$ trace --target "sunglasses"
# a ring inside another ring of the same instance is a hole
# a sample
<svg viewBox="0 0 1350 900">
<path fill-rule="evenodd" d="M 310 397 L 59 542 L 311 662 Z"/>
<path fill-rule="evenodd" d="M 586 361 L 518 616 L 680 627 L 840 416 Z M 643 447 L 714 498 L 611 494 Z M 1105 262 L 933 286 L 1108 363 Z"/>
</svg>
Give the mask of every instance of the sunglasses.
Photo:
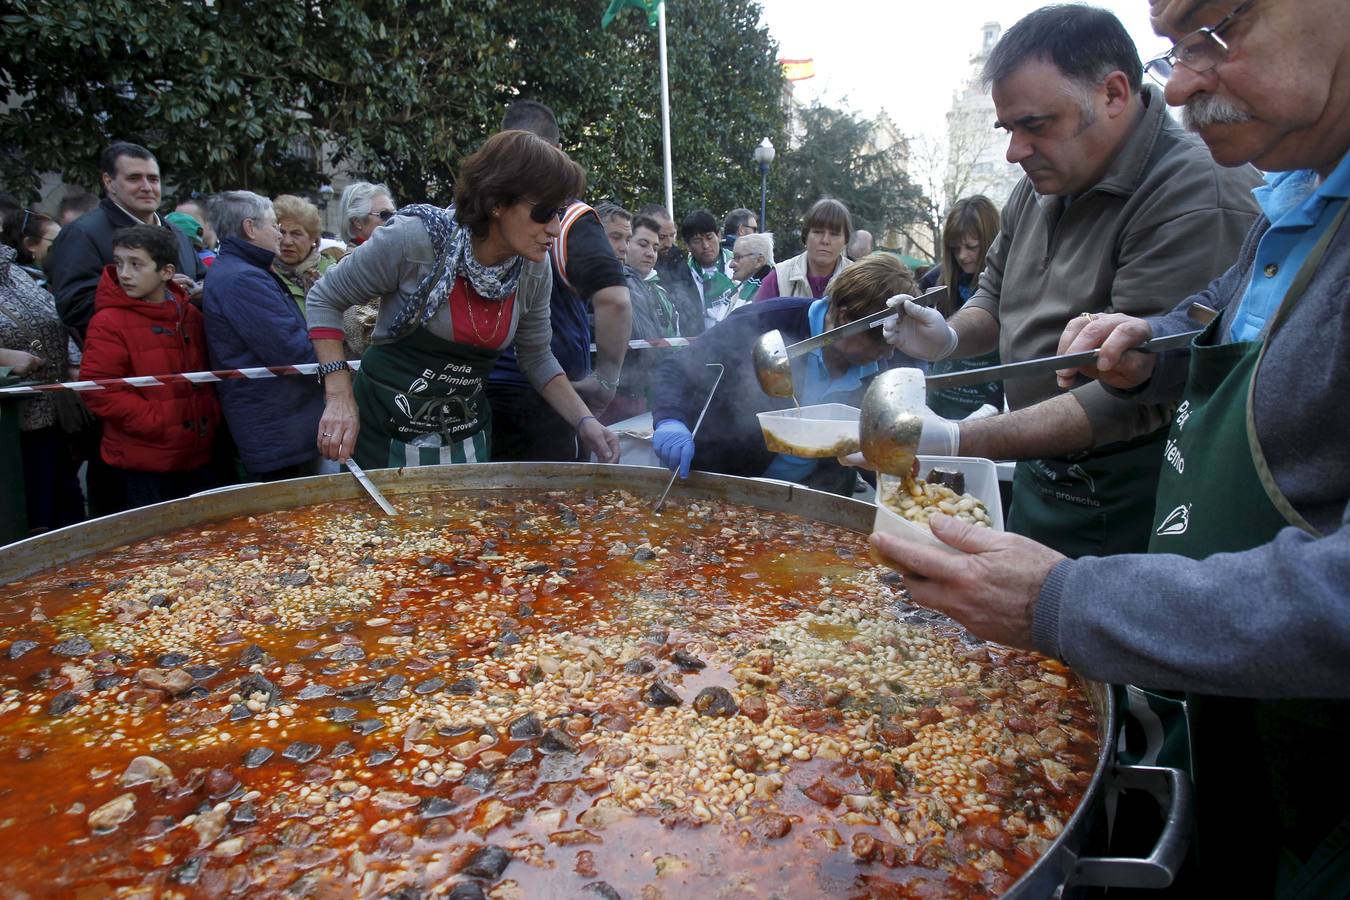
<svg viewBox="0 0 1350 900">
<path fill-rule="evenodd" d="M 561 220 L 566 212 L 566 207 L 554 207 L 548 204 L 540 203 L 532 206 L 530 217 L 532 221 L 538 224 L 546 224 L 555 218 Z"/>
<path fill-rule="evenodd" d="M 372 213 L 374 215 L 379 218 L 383 222 L 387 222 L 396 215 L 396 211 L 387 209 Z"/>
</svg>

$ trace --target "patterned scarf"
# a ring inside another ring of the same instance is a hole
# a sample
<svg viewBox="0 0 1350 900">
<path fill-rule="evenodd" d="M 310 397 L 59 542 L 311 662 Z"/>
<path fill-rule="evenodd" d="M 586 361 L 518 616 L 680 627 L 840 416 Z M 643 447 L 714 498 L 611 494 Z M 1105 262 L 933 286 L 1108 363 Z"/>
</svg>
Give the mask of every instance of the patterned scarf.
<svg viewBox="0 0 1350 900">
<path fill-rule="evenodd" d="M 483 266 L 473 256 L 470 231 L 456 221 L 453 206 L 442 209 L 429 204 L 413 204 L 400 209 L 397 214 L 419 218 L 425 226 L 438 262 L 419 285 L 411 301 L 402 308 L 390 328 L 391 338 L 400 338 L 429 321 L 448 299 L 456 277 L 466 277 L 478 295 L 487 300 L 501 301 L 515 293 L 522 267 L 522 259 L 516 255 L 499 266 Z"/>
</svg>

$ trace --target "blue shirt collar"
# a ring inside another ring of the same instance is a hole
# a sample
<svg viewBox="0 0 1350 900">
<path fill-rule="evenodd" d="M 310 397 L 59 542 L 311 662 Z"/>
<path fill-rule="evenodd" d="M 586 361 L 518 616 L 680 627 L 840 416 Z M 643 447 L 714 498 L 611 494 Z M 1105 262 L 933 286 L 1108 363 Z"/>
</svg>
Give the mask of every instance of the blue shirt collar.
<svg viewBox="0 0 1350 900">
<path fill-rule="evenodd" d="M 880 363 L 874 362 L 864 366 L 852 365 L 840 376 L 832 380 L 824 360 L 822 348 L 816 348 L 803 357 L 806 367 L 806 385 L 801 399 L 804 404 L 819 402 L 827 393 L 848 392 L 860 388 L 863 380 L 880 371 Z M 811 337 L 817 336 L 825 331 L 825 320 L 830 298 L 826 296 L 812 302 L 808 308 L 808 321 Z"/>
<path fill-rule="evenodd" d="M 1307 228 L 1317 223 L 1326 204 L 1334 200 L 1350 198 L 1350 154 L 1347 154 L 1325 180 L 1318 184 L 1316 172 L 1305 169 L 1268 173 L 1265 183 L 1254 188 L 1252 192 L 1263 213 L 1275 227 Z"/>
</svg>

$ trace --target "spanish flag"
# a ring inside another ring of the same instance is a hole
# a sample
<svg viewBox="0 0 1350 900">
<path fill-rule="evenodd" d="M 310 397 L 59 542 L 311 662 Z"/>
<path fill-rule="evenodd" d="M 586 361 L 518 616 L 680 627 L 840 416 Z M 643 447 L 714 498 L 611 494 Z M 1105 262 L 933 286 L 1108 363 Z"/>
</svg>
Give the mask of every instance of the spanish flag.
<svg viewBox="0 0 1350 900">
<path fill-rule="evenodd" d="M 797 81 L 809 79 L 815 76 L 814 61 L 810 58 L 805 59 L 780 59 L 779 62 L 785 79 L 789 81 Z"/>
</svg>

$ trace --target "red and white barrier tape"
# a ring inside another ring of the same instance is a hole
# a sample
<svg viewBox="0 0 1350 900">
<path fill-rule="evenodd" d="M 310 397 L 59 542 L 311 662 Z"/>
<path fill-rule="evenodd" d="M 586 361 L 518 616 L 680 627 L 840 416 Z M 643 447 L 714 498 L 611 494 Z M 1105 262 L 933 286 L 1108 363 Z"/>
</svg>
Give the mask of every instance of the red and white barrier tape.
<svg viewBox="0 0 1350 900">
<path fill-rule="evenodd" d="M 65 390 L 79 392 L 131 388 L 144 389 L 179 384 L 201 384 L 234 380 L 254 380 L 297 375 L 316 375 L 319 363 L 306 363 L 297 365 L 262 367 L 115 378 L 7 387 L 0 388 L 0 397 L 29 396 Z M 354 369 L 360 367 L 360 360 L 353 360 L 348 363 Z"/>
<path fill-rule="evenodd" d="M 0 397 L 31 396 L 60 391 L 81 392 L 129 388 L 144 389 L 184 383 L 201 384 L 235 380 L 252 380 L 301 375 L 316 375 L 318 363 L 305 363 L 295 365 L 262 367 L 102 379 L 7 387 L 0 388 Z M 628 343 L 629 349 L 676 348 L 688 346 L 691 340 L 684 338 L 660 338 L 649 340 L 635 340 Z M 352 360 L 347 362 L 354 370 L 360 367 L 360 360 Z M 590 350 L 595 352 L 596 346 L 592 343 Z"/>
</svg>

